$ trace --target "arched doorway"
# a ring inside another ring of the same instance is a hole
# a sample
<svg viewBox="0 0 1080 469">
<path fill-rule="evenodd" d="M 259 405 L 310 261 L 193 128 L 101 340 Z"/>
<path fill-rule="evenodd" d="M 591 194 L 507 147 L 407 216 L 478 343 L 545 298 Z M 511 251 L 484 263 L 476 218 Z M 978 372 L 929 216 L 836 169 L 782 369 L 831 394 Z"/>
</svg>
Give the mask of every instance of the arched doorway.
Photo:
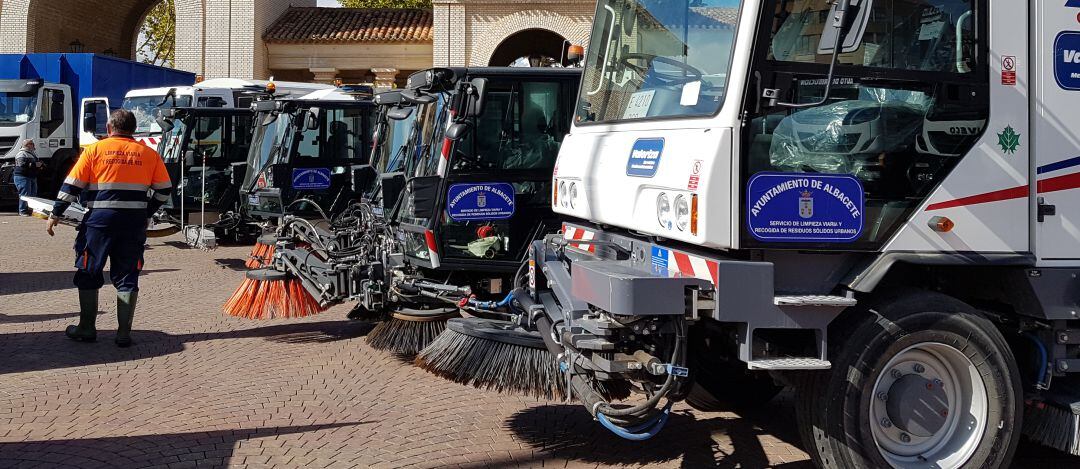
<svg viewBox="0 0 1080 469">
<path fill-rule="evenodd" d="M 37 52 L 84 52 L 105 53 L 128 59 L 132 59 L 138 31 L 147 12 L 162 0 L 30 0 L 26 7 L 26 50 Z"/>
<path fill-rule="evenodd" d="M 564 37 L 547 29 L 532 28 L 517 32 L 504 39 L 494 51 L 489 62 L 489 66 L 509 66 L 526 57 L 533 67 L 553 62 L 557 63 L 564 57 L 566 48 L 568 44 Z"/>
</svg>

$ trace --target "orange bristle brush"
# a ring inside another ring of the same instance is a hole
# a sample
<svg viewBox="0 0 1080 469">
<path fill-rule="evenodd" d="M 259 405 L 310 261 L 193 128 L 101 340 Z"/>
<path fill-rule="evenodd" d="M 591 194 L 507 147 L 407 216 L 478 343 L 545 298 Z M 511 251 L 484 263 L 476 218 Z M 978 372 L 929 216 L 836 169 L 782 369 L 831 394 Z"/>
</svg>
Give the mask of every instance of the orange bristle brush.
<svg viewBox="0 0 1080 469">
<path fill-rule="evenodd" d="M 289 277 L 285 274 L 271 269 L 259 269 L 248 272 L 244 281 L 224 306 L 222 311 L 232 316 L 254 319 L 301 318 L 316 314 L 326 310 L 303 286 L 299 279 Z"/>
<path fill-rule="evenodd" d="M 253 247 L 251 254 L 245 265 L 248 269 L 256 269 L 268 266 L 272 261 L 275 250 L 276 237 L 271 235 L 267 236 L 263 236 L 258 239 Z"/>
</svg>

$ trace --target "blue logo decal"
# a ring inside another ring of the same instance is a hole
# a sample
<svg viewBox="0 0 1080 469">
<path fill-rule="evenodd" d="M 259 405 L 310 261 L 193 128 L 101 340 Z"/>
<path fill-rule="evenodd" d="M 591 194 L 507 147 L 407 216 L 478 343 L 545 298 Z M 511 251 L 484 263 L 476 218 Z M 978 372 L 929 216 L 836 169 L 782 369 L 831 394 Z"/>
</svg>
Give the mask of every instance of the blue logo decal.
<svg viewBox="0 0 1080 469">
<path fill-rule="evenodd" d="M 626 168 L 626 176 L 651 178 L 656 174 L 660 160 L 664 147 L 664 139 L 660 138 L 653 139 L 639 139 L 633 144 Z"/>
<path fill-rule="evenodd" d="M 668 276 L 668 250 L 654 245 L 651 249 L 651 257 L 653 273 L 664 276 Z"/>
<path fill-rule="evenodd" d="M 1068 90 L 1080 90 L 1080 32 L 1062 32 L 1056 37 L 1054 49 L 1054 68 L 1056 81 L 1061 88 Z M 1080 7 L 1080 0 L 1074 0 L 1078 3 Z"/>
<path fill-rule="evenodd" d="M 748 229 L 755 239 L 767 242 L 832 243 L 852 242 L 858 239 L 862 233 L 864 213 L 864 193 L 859 179 L 849 175 L 838 175 L 787 173 L 759 173 L 750 180 L 747 191 L 748 209 L 747 217 Z"/>
<path fill-rule="evenodd" d="M 454 221 L 473 221 L 506 219 L 512 217 L 515 211 L 515 190 L 512 184 L 504 183 L 481 183 L 477 184 L 455 184 L 449 188 L 447 198 L 447 213 Z"/>
<path fill-rule="evenodd" d="M 299 190 L 321 190 L 330 188 L 331 184 L 331 172 L 329 168 L 295 168 L 292 173 L 292 188 Z"/>
<path fill-rule="evenodd" d="M 1065 6 L 1068 7 L 1080 8 L 1080 0 L 1068 0 Z"/>
</svg>

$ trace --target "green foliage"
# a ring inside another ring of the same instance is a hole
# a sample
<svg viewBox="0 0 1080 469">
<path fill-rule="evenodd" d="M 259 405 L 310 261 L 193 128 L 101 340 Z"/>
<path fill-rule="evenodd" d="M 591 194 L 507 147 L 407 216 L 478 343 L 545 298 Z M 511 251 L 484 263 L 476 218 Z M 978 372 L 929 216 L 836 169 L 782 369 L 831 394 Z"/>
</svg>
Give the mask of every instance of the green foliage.
<svg viewBox="0 0 1080 469">
<path fill-rule="evenodd" d="M 431 0 L 338 0 L 344 7 L 353 8 L 431 8 L 432 4 Z"/>
<path fill-rule="evenodd" d="M 174 65 L 175 47 L 175 15 L 174 0 L 163 0 L 150 10 L 144 21 L 139 38 L 140 42 L 137 47 L 137 56 L 142 62 L 171 67 Z"/>
</svg>

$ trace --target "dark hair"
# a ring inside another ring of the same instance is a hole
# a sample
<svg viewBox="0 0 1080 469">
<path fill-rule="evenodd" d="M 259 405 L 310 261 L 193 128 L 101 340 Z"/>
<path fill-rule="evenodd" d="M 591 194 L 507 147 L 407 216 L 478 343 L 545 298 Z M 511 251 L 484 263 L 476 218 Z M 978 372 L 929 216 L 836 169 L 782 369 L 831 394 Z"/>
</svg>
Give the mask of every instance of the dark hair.
<svg viewBox="0 0 1080 469">
<path fill-rule="evenodd" d="M 119 109 L 111 112 L 108 122 L 111 129 L 114 134 L 125 135 L 131 135 L 135 132 L 137 124 L 135 116 L 131 111 L 123 109 Z"/>
</svg>

